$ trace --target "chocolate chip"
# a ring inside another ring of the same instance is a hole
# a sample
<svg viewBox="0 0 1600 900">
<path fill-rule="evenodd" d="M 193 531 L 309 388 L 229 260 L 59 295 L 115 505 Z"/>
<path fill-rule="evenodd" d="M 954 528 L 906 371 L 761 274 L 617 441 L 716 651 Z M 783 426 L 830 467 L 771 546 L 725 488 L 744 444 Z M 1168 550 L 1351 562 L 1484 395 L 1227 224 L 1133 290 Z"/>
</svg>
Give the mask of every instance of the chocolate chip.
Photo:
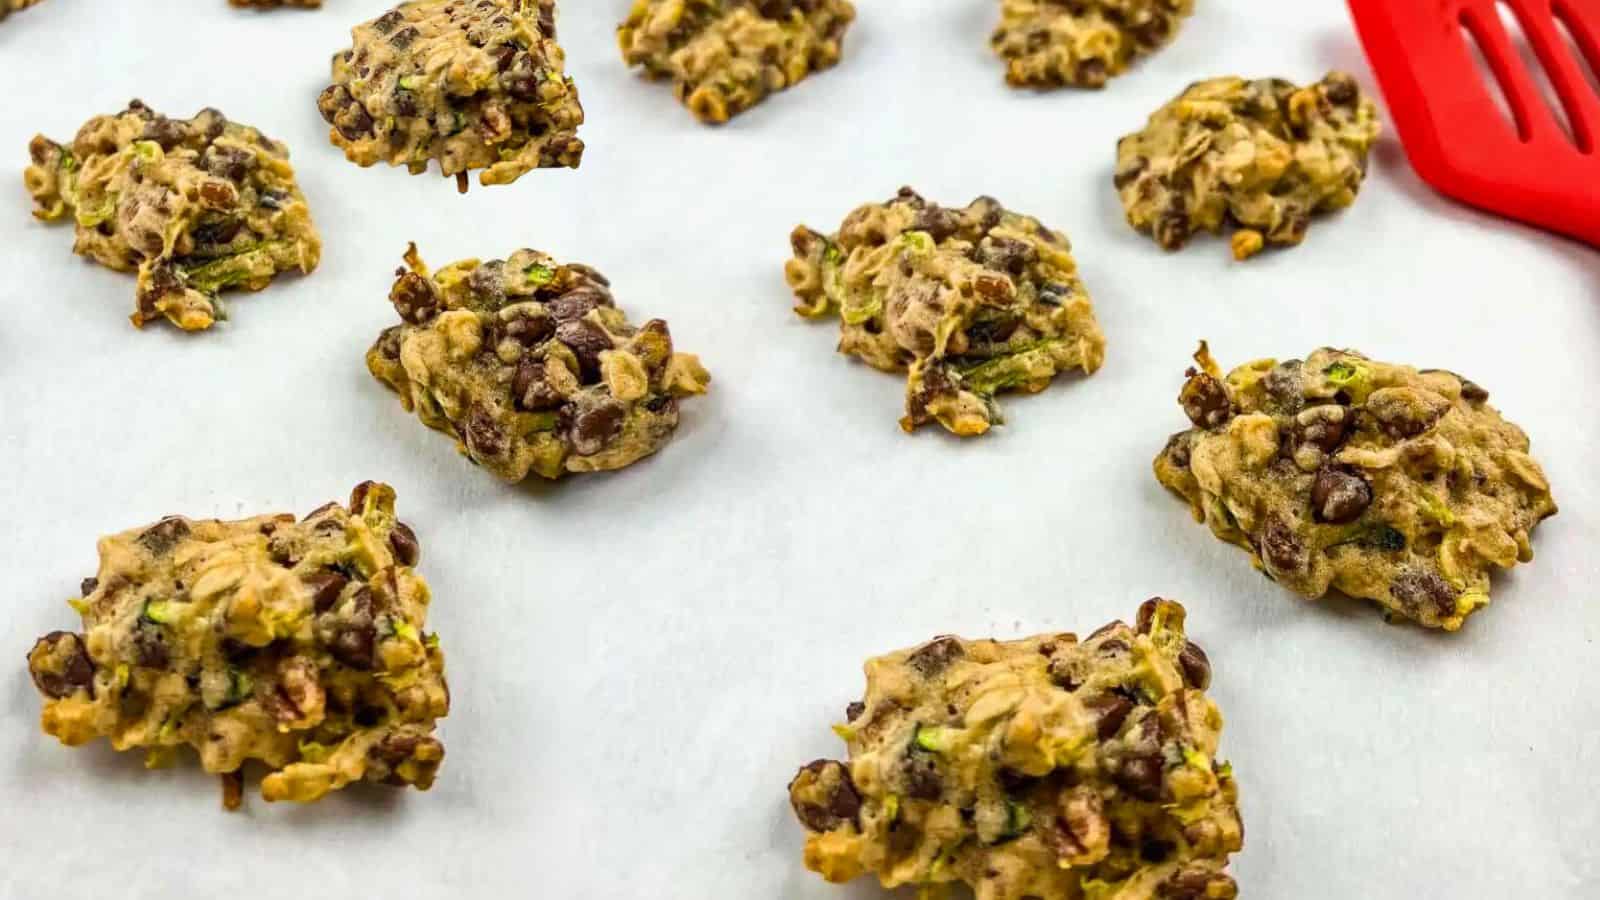
<svg viewBox="0 0 1600 900">
<path fill-rule="evenodd" d="M 1279 409 L 1288 412 L 1298 411 L 1304 405 L 1304 397 L 1301 373 L 1303 364 L 1301 360 L 1291 359 L 1276 365 L 1264 376 L 1263 383 L 1267 394 Z"/>
<path fill-rule="evenodd" d="M 1390 586 L 1390 594 L 1410 616 L 1419 617 L 1424 608 L 1431 608 L 1439 618 L 1454 617 L 1457 609 L 1457 591 L 1436 572 L 1420 569 L 1409 569 L 1396 576 Z"/>
<path fill-rule="evenodd" d="M 346 665 L 362 671 L 372 670 L 375 662 L 376 631 L 373 622 L 367 621 L 347 624 L 337 630 L 328 650 L 335 658 Z"/>
<path fill-rule="evenodd" d="M 574 453 L 580 456 L 589 456 L 600 452 L 622 434 L 627 411 L 621 404 L 608 400 L 581 408 L 574 404 L 568 404 L 562 411 L 566 432 Z"/>
<path fill-rule="evenodd" d="M 1323 91 L 1328 100 L 1336 104 L 1343 105 L 1349 104 L 1357 98 L 1359 91 L 1354 81 L 1347 76 L 1340 74 L 1331 74 L 1323 80 Z"/>
<path fill-rule="evenodd" d="M 227 178 L 234 182 L 242 182 L 257 165 L 254 154 L 241 148 L 218 145 L 212 145 L 203 153 L 202 164 L 206 171 L 217 176 Z"/>
<path fill-rule="evenodd" d="M 552 318 L 558 323 L 582 318 L 593 309 L 611 305 L 610 295 L 602 288 L 591 285 L 582 285 L 546 302 L 546 308 Z"/>
<path fill-rule="evenodd" d="M 1154 615 L 1162 601 L 1161 597 L 1153 597 L 1141 603 L 1137 612 L 1135 630 L 1140 634 L 1151 634 L 1154 622 Z"/>
<path fill-rule="evenodd" d="M 1191 453 L 1187 432 L 1179 432 L 1170 436 L 1164 449 L 1165 456 L 1173 466 L 1180 469 L 1187 469 L 1191 461 Z"/>
<path fill-rule="evenodd" d="M 377 486 L 376 482 L 369 480 L 356 484 L 350 495 L 348 507 L 352 514 L 360 515 L 364 508 L 367 496 L 372 489 Z M 331 503 L 321 509 L 333 508 L 336 505 Z"/>
<path fill-rule="evenodd" d="M 846 716 L 847 722 L 853 722 L 865 712 L 866 706 L 864 702 L 858 701 L 854 701 L 847 705 L 846 710 Z"/>
<path fill-rule="evenodd" d="M 1086 701 L 1085 705 L 1095 717 L 1097 734 L 1100 740 L 1108 740 L 1118 733 L 1135 706 L 1131 701 L 1117 693 L 1105 693 Z"/>
<path fill-rule="evenodd" d="M 1207 654 L 1200 646 L 1192 642 L 1187 642 L 1179 655 L 1178 662 L 1186 683 L 1191 687 L 1202 690 L 1209 686 L 1211 678 L 1211 668 Z"/>
<path fill-rule="evenodd" d="M 301 578 L 312 595 L 314 610 L 318 613 L 324 613 L 333 608 L 349 580 L 343 575 L 333 570 L 324 570 Z"/>
<path fill-rule="evenodd" d="M 842 763 L 830 760 L 815 760 L 800 769 L 790 783 L 791 805 L 797 817 L 809 829 L 815 832 L 827 832 L 848 824 L 857 825 L 862 800 L 848 770 Z M 809 789 L 827 784 L 826 793 L 821 798 L 813 798 L 816 792 Z"/>
<path fill-rule="evenodd" d="M 97 578 L 91 576 L 80 581 L 80 597 L 87 597 L 93 593 L 97 588 L 99 583 Z"/>
<path fill-rule="evenodd" d="M 68 697 L 80 689 L 92 690 L 94 667 L 81 638 L 77 634 L 61 631 L 54 631 L 38 639 L 28 657 L 31 677 L 38 690 L 46 696 L 57 699 Z"/>
<path fill-rule="evenodd" d="M 396 281 L 391 290 L 390 299 L 400 317 L 405 321 L 415 325 L 424 325 L 439 313 L 442 305 L 437 289 L 430 280 L 414 272 L 406 272 Z"/>
<path fill-rule="evenodd" d="M 1308 554 L 1287 521 L 1277 513 L 1269 513 L 1266 517 L 1261 539 L 1261 554 L 1269 569 L 1274 573 L 1293 574 L 1301 572 L 1308 564 Z"/>
<path fill-rule="evenodd" d="M 1350 416 L 1346 408 L 1336 404 L 1324 404 L 1305 409 L 1295 417 L 1292 433 L 1296 442 L 1301 445 L 1314 447 L 1325 453 L 1332 453 L 1339 448 L 1348 433 Z"/>
<path fill-rule="evenodd" d="M 1316 475 L 1312 486 L 1311 497 L 1313 514 L 1318 521 L 1339 524 L 1349 523 L 1359 518 L 1371 503 L 1373 498 L 1371 486 L 1361 477 L 1341 468 L 1323 467 Z"/>
<path fill-rule="evenodd" d="M 550 316 L 521 314 L 500 321 L 498 325 L 499 334 L 505 339 L 513 340 L 525 348 L 532 349 L 551 337 L 555 331 L 555 324 Z"/>
<path fill-rule="evenodd" d="M 480 404 L 475 404 L 468 410 L 461 436 L 468 450 L 474 457 L 489 458 L 499 455 L 506 447 L 505 436 L 487 408 Z"/>
<path fill-rule="evenodd" d="M 612 338 L 601 326 L 584 319 L 561 321 L 555 332 L 556 337 L 571 350 L 578 361 L 580 380 L 582 384 L 595 384 L 600 378 L 600 353 L 613 348 Z"/>
<path fill-rule="evenodd" d="M 159 626 L 142 620 L 132 633 L 132 650 L 135 664 L 144 667 L 161 669 L 166 667 L 170 660 L 170 653 L 165 636 Z"/>
<path fill-rule="evenodd" d="M 395 558 L 402 566 L 415 566 L 420 558 L 420 545 L 413 531 L 406 523 L 397 521 L 389 536 L 389 543 L 393 551 Z"/>
<path fill-rule="evenodd" d="M 513 404 L 517 409 L 525 411 L 535 411 L 552 409 L 564 403 L 563 396 L 548 383 L 546 364 L 541 361 L 524 359 L 518 366 L 513 378 L 512 389 Z"/>
<path fill-rule="evenodd" d="M 163 519 L 140 534 L 135 540 L 155 557 L 164 556 L 181 540 L 190 534 L 190 525 L 181 517 L 172 516 Z"/>
<path fill-rule="evenodd" d="M 915 799 L 928 800 L 939 800 L 942 794 L 942 779 L 934 759 L 931 754 L 919 751 L 907 754 L 902 763 L 901 773 L 905 782 L 907 795 Z"/>
<path fill-rule="evenodd" d="M 907 664 L 925 678 L 931 678 L 940 674 L 953 662 L 965 656 L 965 651 L 959 639 L 953 636 L 940 636 L 914 650 L 907 658 Z"/>
<path fill-rule="evenodd" d="M 139 139 L 156 142 L 165 151 L 169 151 L 184 142 L 188 135 L 188 128 L 184 123 L 170 119 L 164 116 L 158 116 L 147 122 Z"/>
<path fill-rule="evenodd" d="M 1232 416 L 1232 405 L 1227 389 L 1220 380 L 1206 373 L 1191 370 L 1191 374 L 1182 389 L 1179 402 L 1188 418 L 1198 427 L 1209 429 L 1219 427 L 1227 422 Z"/>
<path fill-rule="evenodd" d="M 912 224 L 912 229 L 927 232 L 936 243 L 942 242 L 956 234 L 960 228 L 961 219 L 957 212 L 937 206 L 927 206 L 919 212 Z"/>
<path fill-rule="evenodd" d="M 991 236 L 984 239 L 979 248 L 980 260 L 989 267 L 1006 272 L 1014 276 L 1022 274 L 1026 267 L 1037 258 L 1037 252 L 1031 244 L 1012 238 Z"/>
</svg>

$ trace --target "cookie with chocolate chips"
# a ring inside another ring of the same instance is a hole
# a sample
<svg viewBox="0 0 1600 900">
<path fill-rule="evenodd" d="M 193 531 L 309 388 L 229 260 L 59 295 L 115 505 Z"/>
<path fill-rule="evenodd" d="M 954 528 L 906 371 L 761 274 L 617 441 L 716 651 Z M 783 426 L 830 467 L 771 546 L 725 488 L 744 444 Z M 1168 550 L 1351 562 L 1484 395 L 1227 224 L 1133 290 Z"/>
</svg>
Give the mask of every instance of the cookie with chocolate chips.
<svg viewBox="0 0 1600 900">
<path fill-rule="evenodd" d="M 1172 436 L 1153 462 L 1156 479 L 1187 500 L 1195 516 L 1219 538 L 1245 548 L 1265 575 L 1300 595 L 1317 599 L 1331 590 L 1377 602 L 1393 617 L 1453 632 L 1490 601 L 1490 573 L 1532 560 L 1532 528 L 1557 511 L 1545 474 L 1530 454 L 1529 438 L 1488 403 L 1488 393 L 1475 382 L 1449 371 L 1383 363 L 1351 351 L 1322 348 L 1301 359 L 1253 361 L 1222 375 L 1203 342 L 1179 399 L 1193 427 Z"/>
<path fill-rule="evenodd" d="M 568 473 L 618 469 L 656 452 L 670 439 L 679 421 L 679 398 L 704 392 L 711 378 L 695 356 L 676 352 L 667 323 L 657 318 L 636 326 L 614 305 L 608 279 L 587 265 L 560 263 L 538 251 L 522 249 L 503 260 L 464 260 L 431 273 L 411 246 L 389 297 L 402 321 L 382 332 L 365 357 L 371 374 L 398 393 L 401 403 L 429 426 L 452 436 L 468 459 L 507 481 L 518 482 L 531 472 L 552 480 Z"/>
<path fill-rule="evenodd" d="M 1226 863 L 1244 841 L 1232 768 L 1217 758 L 1222 717 L 1205 692 L 1212 678 L 1209 658 L 1185 635 L 1183 606 L 1156 597 L 1142 605 L 1133 626 L 1113 621 L 1082 640 L 1067 632 L 1004 642 L 947 636 L 866 662 L 866 694 L 833 729 L 849 746 L 846 760 L 816 760 L 802 767 L 788 786 L 792 809 L 806 832 L 804 864 L 831 882 L 875 875 L 885 888 L 963 883 L 988 900 L 1079 900 L 1088 896 L 1145 900 L 1227 900 L 1238 895 Z"/>
</svg>

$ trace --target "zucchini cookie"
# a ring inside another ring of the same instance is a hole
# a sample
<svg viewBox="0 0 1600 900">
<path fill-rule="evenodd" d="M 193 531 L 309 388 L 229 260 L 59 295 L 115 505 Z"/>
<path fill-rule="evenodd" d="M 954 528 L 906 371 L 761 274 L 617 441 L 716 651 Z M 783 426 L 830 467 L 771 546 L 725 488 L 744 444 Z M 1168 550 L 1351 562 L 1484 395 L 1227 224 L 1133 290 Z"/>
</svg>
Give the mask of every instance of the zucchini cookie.
<svg viewBox="0 0 1600 900">
<path fill-rule="evenodd" d="M 585 119 L 575 83 L 564 73 L 565 54 L 556 41 L 555 0 L 414 0 L 352 29 L 353 46 L 333 56 L 332 83 L 318 97 L 318 109 L 331 127 L 330 138 L 350 160 L 365 168 L 381 161 L 421 174 L 436 159 L 444 176 L 455 176 L 459 191 L 466 192 L 469 171 L 478 170 L 481 185 L 509 184 L 534 168 L 579 167 L 585 146 L 575 133 Z"/>
<path fill-rule="evenodd" d="M 865 204 L 849 214 L 836 234 L 826 236 L 801 225 L 790 236 L 794 257 L 786 263 L 785 276 L 797 299 L 796 313 L 812 319 L 837 311 L 842 321 L 839 350 L 885 372 L 908 372 L 906 412 L 900 424 L 907 432 L 933 420 L 960 436 L 980 435 L 1004 421 L 994 397 L 1005 390 L 1042 391 L 1059 372 L 1078 369 L 1091 374 L 1103 363 L 1105 342 L 1065 236 L 1030 217 L 1008 211 L 995 199 L 982 196 L 963 209 L 945 208 L 926 201 L 908 187 L 884 204 Z"/>
<path fill-rule="evenodd" d="M 1184 637 L 1184 607 L 1156 597 L 1140 606 L 1135 628 L 1113 621 L 1080 643 L 1074 634 L 1053 634 L 1006 642 L 945 637 L 866 662 L 866 698 L 847 707 L 846 722 L 833 729 L 848 743 L 849 761 L 817 760 L 801 768 L 788 788 L 793 811 L 807 830 L 804 864 L 834 883 L 874 874 L 886 888 L 921 884 L 921 897 L 945 897 L 944 886 L 963 881 L 980 900 L 1226 900 L 1238 896 L 1235 882 L 1225 871 L 1229 855 L 1242 847 L 1243 834 L 1231 766 L 1215 761 L 1223 717 L 1204 692 L 1212 674 L 1205 652 Z"/>
<path fill-rule="evenodd" d="M 1173 39 L 1182 19 L 1192 14 L 1195 0 L 1001 0 L 1001 21 L 991 37 L 991 47 L 1007 64 L 1006 80 L 1015 87 L 1103 87 L 1111 77 L 1124 73 L 1135 59 L 1151 54 Z"/>
<path fill-rule="evenodd" d="M 367 481 L 355 488 L 347 508 L 331 502 L 300 520 L 284 513 L 228 522 L 171 516 L 151 525 L 100 539 L 98 575 L 85 579 L 73 606 L 83 617 L 82 633 L 55 631 L 39 639 L 26 658 L 33 682 L 44 697 L 42 729 L 72 747 L 105 735 L 117 751 L 143 747 L 148 768 L 171 764 L 182 746 L 194 748 L 205 771 L 223 774 L 225 805 L 238 807 L 243 763 L 257 759 L 272 770 L 261 783 L 264 799 L 309 802 L 358 780 L 429 788 L 445 754 L 433 731 L 450 704 L 437 637 L 422 631 L 431 595 L 415 569 L 420 549 L 412 529 L 395 518 L 395 492 L 387 485 Z"/>
<path fill-rule="evenodd" d="M 54 221 L 70 215 L 76 224 L 74 251 L 116 271 L 137 271 L 136 304 L 131 320 L 137 327 L 163 317 L 184 330 L 204 330 L 225 316 L 218 294 L 225 289 L 261 290 L 281 271 L 311 272 L 320 260 L 321 243 L 283 145 L 209 107 L 188 120 L 166 118 L 135 99 L 122 114 L 90 118 L 70 144 L 60 144 L 37 134 L 29 144 L 31 163 L 23 176 L 39 220 Z"/>
<path fill-rule="evenodd" d="M 677 96 L 701 122 L 720 124 L 762 101 L 766 96 L 793 86 L 812 73 L 832 67 L 840 59 L 842 40 L 856 13 L 849 0 L 636 0 L 626 21 L 617 29 L 624 61 L 631 66 L 641 66 L 649 78 L 672 78 Z"/>
<path fill-rule="evenodd" d="M 1348 74 L 1334 72 L 1304 89 L 1281 79 L 1246 80 L 1235 76 L 1197 82 L 1151 116 L 1145 129 L 1119 140 L 1115 181 L 1130 225 L 1168 250 L 1180 249 L 1194 232 L 1220 233 L 1225 224 L 1236 227 L 1230 243 L 1236 260 L 1250 258 L 1267 244 L 1298 245 L 1304 238 L 1313 214 L 1343 209 L 1353 203 L 1367 173 L 1368 155 L 1381 130 L 1376 107 Z"/>
<path fill-rule="evenodd" d="M 1486 390 L 1453 372 L 1381 363 L 1349 350 L 1318 349 L 1303 360 L 1258 360 L 1236 368 L 1224 378 L 1202 343 L 1178 401 L 1195 427 L 1172 436 L 1154 462 L 1155 478 L 1188 501 L 1197 520 L 1205 522 L 1217 537 L 1250 551 L 1256 564 L 1269 578 L 1310 599 L 1333 589 L 1382 604 L 1389 616 L 1455 632 L 1471 613 L 1489 603 L 1490 570 L 1532 560 L 1530 532 L 1537 523 L 1557 512 L 1545 474 L 1529 454 L 1529 438 L 1488 404 Z"/>
<path fill-rule="evenodd" d="M 606 277 L 582 264 L 561 264 L 536 250 L 520 249 L 503 261 L 463 260 L 430 274 L 412 244 L 389 297 L 403 322 L 384 330 L 365 356 L 372 375 L 398 393 L 402 405 L 429 426 L 454 438 L 463 455 L 508 482 L 520 482 L 531 472 L 553 480 L 567 473 L 620 469 L 661 449 L 678 426 L 678 398 L 705 392 L 711 377 L 694 355 L 675 352 L 667 323 L 655 318 L 636 328 L 614 304 Z"/>
</svg>

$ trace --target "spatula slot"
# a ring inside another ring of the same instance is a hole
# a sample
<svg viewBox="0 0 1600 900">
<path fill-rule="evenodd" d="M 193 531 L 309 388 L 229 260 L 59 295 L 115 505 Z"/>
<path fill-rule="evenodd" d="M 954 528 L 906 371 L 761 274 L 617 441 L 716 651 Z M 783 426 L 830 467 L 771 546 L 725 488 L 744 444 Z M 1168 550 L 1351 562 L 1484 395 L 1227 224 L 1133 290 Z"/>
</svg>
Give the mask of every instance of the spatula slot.
<svg viewBox="0 0 1600 900">
<path fill-rule="evenodd" d="M 1519 57 L 1525 72 L 1531 75 L 1545 106 L 1569 142 L 1575 146 L 1580 144 L 1569 114 L 1570 104 L 1553 83 L 1550 70 L 1556 63 L 1545 58 L 1544 49 L 1529 35 L 1544 26 L 1545 45 L 1552 44 L 1550 30 L 1545 22 L 1524 22 L 1522 14 L 1504 0 L 1499 0 L 1496 5 L 1498 17 Z M 1553 53 L 1556 49 L 1549 45 L 1548 50 Z"/>
<path fill-rule="evenodd" d="M 1505 119 L 1522 142 L 1529 141 L 1530 133 L 1526 111 L 1513 101 L 1514 95 L 1508 86 L 1509 78 L 1503 67 L 1504 63 L 1501 54 L 1489 52 L 1492 46 L 1484 35 L 1483 26 L 1479 23 L 1471 10 L 1463 10 L 1459 19 L 1463 37 L 1479 70 L 1481 80 L 1486 86 L 1493 87 L 1488 92 Z"/>
<path fill-rule="evenodd" d="M 1600 97 L 1600 40 L 1584 20 L 1574 13 L 1565 0 L 1556 0 L 1553 7 L 1557 28 L 1572 58 L 1577 61 L 1578 66 L 1596 97 Z"/>
</svg>

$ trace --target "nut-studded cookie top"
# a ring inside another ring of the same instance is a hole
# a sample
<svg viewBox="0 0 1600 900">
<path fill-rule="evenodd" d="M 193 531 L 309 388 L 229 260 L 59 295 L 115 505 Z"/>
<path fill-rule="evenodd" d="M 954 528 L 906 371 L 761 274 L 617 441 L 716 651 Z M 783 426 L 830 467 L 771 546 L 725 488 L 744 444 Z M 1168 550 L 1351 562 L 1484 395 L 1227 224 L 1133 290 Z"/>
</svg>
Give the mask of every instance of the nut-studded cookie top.
<svg viewBox="0 0 1600 900">
<path fill-rule="evenodd" d="M 352 29 L 353 47 L 334 55 L 332 82 L 317 99 L 320 112 L 331 125 L 330 138 L 351 160 L 364 167 L 380 161 L 405 166 L 414 174 L 425 172 L 431 159 L 465 191 L 468 170 L 482 170 L 478 178 L 483 185 L 509 184 L 536 167 L 578 167 L 585 147 L 575 134 L 584 119 L 576 85 L 564 72 L 565 56 L 556 39 L 554 0 L 414 0 Z"/>
<path fill-rule="evenodd" d="M 1316 599 L 1331 589 L 1378 602 L 1394 616 L 1454 632 L 1468 615 L 1489 603 L 1490 571 L 1532 560 L 1531 529 L 1557 510 L 1548 483 L 1521 428 L 1501 418 L 1480 386 L 1451 372 L 1382 363 L 1353 352 L 1321 348 L 1302 360 L 1256 360 L 1222 376 L 1202 344 L 1179 401 L 1195 427 L 1174 435 L 1153 463 L 1157 480 L 1184 497 L 1217 537 L 1248 549 L 1267 576 L 1299 594 Z"/>
<path fill-rule="evenodd" d="M 1119 140 L 1115 181 L 1130 225 L 1169 250 L 1182 247 L 1195 231 L 1220 232 L 1225 224 L 1237 227 L 1231 242 L 1236 259 L 1248 258 L 1267 244 L 1294 245 L 1303 240 L 1313 214 L 1341 209 L 1353 203 L 1366 175 L 1368 153 L 1380 130 L 1376 108 L 1349 75 L 1336 72 L 1303 89 L 1281 79 L 1246 80 L 1233 76 L 1197 82 L 1151 116 L 1145 129 Z"/>
<path fill-rule="evenodd" d="M 946 637 L 866 662 L 867 695 L 846 709 L 846 722 L 834 728 L 850 747 L 847 761 L 819 760 L 802 767 L 788 788 L 794 812 L 807 830 L 805 864 L 832 882 L 873 874 L 887 887 L 967 883 L 984 900 L 1080 900 L 1084 898 L 1191 900 L 1234 898 L 1238 890 L 1224 867 L 1243 840 L 1231 767 L 1216 760 L 1222 716 L 1204 692 L 1211 675 L 1208 658 L 1184 633 L 1184 610 L 1179 604 L 1154 598 L 1141 606 L 1135 628 L 1115 621 L 1080 642 L 1073 634 L 1054 634 L 1007 642 Z"/>
<path fill-rule="evenodd" d="M 1007 62 L 1006 81 L 1016 87 L 1102 87 L 1112 77 L 1123 73 L 1136 58 L 1153 53 L 1175 37 L 1181 20 L 1193 12 L 1194 0 L 1001 0 L 1001 21 L 991 37 L 991 48 Z"/>
<path fill-rule="evenodd" d="M 837 233 L 827 236 L 800 225 L 791 236 L 794 257 L 786 265 L 785 275 L 799 302 L 795 312 L 810 318 L 837 312 L 842 320 L 839 350 L 886 372 L 908 371 L 905 430 L 936 421 L 957 435 L 978 435 L 1003 421 L 994 396 L 1008 390 L 1039 392 L 1060 372 L 1079 369 L 1092 374 L 1103 362 L 1105 342 L 1065 236 L 1032 218 L 1006 210 L 994 198 L 981 197 L 963 209 L 939 207 L 905 187 L 886 203 L 861 205 L 847 217 Z"/>
<path fill-rule="evenodd" d="M 521 481 L 530 471 L 551 479 L 567 473 L 621 468 L 655 452 L 669 440 L 678 423 L 678 398 L 704 392 L 711 378 L 695 356 L 675 352 L 667 323 L 655 318 L 636 328 L 614 304 L 607 278 L 582 264 L 562 264 L 535 250 L 519 250 L 505 260 L 464 260 L 430 274 L 412 247 L 390 297 L 403 323 L 384 330 L 366 356 L 371 373 L 399 393 L 402 404 L 429 426 L 453 436 L 468 459 L 508 481 Z"/>
<path fill-rule="evenodd" d="M 259 760 L 273 770 L 261 784 L 266 800 L 313 801 L 356 780 L 429 788 L 444 755 L 434 735 L 435 720 L 447 714 L 449 697 L 437 640 L 423 630 L 430 598 L 427 586 L 414 570 L 420 551 L 414 531 L 395 518 L 393 489 L 368 481 L 354 489 L 348 508 L 333 502 L 298 520 L 292 515 L 270 515 L 230 522 L 169 517 L 153 525 L 100 539 L 98 573 L 82 584 L 82 633 L 55 632 L 40 639 L 27 657 L 32 679 L 44 698 L 42 728 L 69 746 L 108 736 L 116 749 L 145 748 L 149 766 L 168 764 L 183 745 L 195 749 L 206 772 L 236 774 L 246 760 Z"/>
<path fill-rule="evenodd" d="M 37 218 L 53 221 L 71 214 L 76 226 L 75 251 L 117 271 L 138 271 L 136 308 L 130 319 L 138 326 L 163 317 L 187 331 L 209 328 L 222 314 L 218 292 L 232 288 L 258 291 L 284 270 L 312 271 L 320 260 L 321 244 L 283 145 L 209 108 L 188 120 L 166 118 L 135 99 L 123 113 L 89 119 L 71 144 L 60 144 L 38 135 L 30 143 L 31 164 L 24 175 Z"/>
<path fill-rule="evenodd" d="M 811 73 L 832 67 L 840 58 L 844 35 L 856 15 L 850 0 L 636 0 L 627 19 L 619 28 L 618 37 L 625 62 L 642 67 L 650 77 L 673 79 L 678 98 L 704 123 L 721 123 L 760 102 L 770 94 L 795 85 Z"/>
</svg>

